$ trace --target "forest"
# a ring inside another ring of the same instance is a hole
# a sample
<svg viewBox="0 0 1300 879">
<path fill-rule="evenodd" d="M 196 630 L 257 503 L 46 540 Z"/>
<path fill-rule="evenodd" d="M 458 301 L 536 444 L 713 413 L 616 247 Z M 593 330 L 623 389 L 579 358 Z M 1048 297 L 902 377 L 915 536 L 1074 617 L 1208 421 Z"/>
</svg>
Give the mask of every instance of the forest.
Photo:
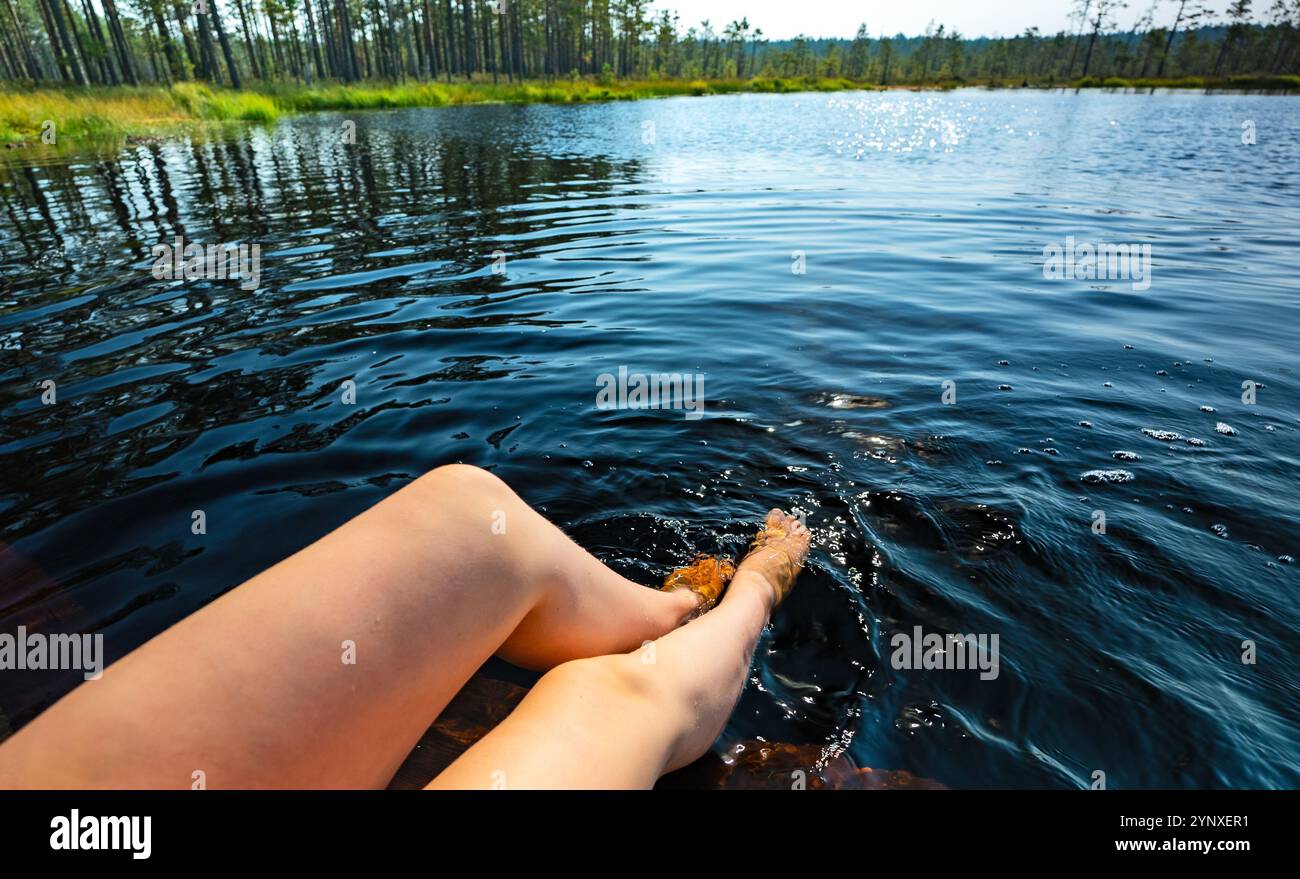
<svg viewBox="0 0 1300 879">
<path fill-rule="evenodd" d="M 1113 78 L 1203 78 L 1300 73 L 1300 0 L 1275 0 L 1260 9 L 1250 0 L 1234 0 L 1223 15 L 1212 14 L 1201 0 L 1157 0 L 1138 9 L 1118 0 L 1075 0 L 1070 30 L 1047 34 L 1032 27 L 1015 36 L 970 39 L 938 22 L 913 36 L 870 34 L 864 24 L 853 38 L 802 37 L 770 41 L 757 21 L 686 23 L 673 11 L 654 11 L 645 0 L 0 0 L 0 79 L 9 84 L 72 86 L 167 85 L 189 81 L 237 89 L 267 84 L 474 82 L 663 80 L 836 79 L 881 86 L 942 83 L 1037 84 Z"/>
</svg>

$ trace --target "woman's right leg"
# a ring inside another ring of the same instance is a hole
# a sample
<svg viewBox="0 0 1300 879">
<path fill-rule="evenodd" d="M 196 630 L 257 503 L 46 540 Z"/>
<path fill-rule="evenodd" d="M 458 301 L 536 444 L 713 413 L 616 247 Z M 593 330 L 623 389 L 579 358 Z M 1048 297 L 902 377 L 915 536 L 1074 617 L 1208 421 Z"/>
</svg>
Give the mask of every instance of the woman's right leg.
<svg viewBox="0 0 1300 879">
<path fill-rule="evenodd" d="M 428 786 L 432 788 L 649 788 L 663 774 L 701 757 L 721 732 L 745 684 L 756 642 L 776 602 L 788 592 L 806 556 L 810 534 L 797 520 L 774 511 L 767 517 L 766 532 L 775 538 L 741 562 L 723 600 L 711 611 L 632 653 L 583 659 L 563 664 L 546 674 L 505 721 L 463 754 Z"/>
<path fill-rule="evenodd" d="M 632 583 L 605 567 L 524 503 L 501 480 L 477 468 L 449 465 L 422 477 L 303 550 L 204 607 L 103 671 L 102 679 L 85 682 L 0 745 L 0 787 L 185 788 L 202 775 L 208 787 L 379 787 L 385 785 L 431 722 L 480 665 L 494 653 L 539 671 L 576 658 L 631 649 L 678 626 L 697 608 L 697 596 L 687 591 L 663 592 Z"/>
</svg>

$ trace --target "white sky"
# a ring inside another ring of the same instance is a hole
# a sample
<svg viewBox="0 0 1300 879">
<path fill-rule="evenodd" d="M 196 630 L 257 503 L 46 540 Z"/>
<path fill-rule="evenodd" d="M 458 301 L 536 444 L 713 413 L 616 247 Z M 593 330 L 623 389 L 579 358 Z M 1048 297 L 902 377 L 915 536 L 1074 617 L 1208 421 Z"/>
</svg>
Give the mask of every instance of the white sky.
<svg viewBox="0 0 1300 879">
<path fill-rule="evenodd" d="M 860 23 L 866 23 L 872 38 L 901 32 L 910 36 L 922 33 L 931 19 L 967 36 L 1015 35 L 1034 25 L 1046 34 L 1069 29 L 1068 15 L 1074 4 L 1069 0 L 878 0 L 653 0 L 654 9 L 671 9 L 679 14 L 682 30 L 707 18 L 719 34 L 729 21 L 747 16 L 752 27 L 762 28 L 766 39 L 786 39 L 800 34 L 821 37 L 852 37 Z M 1152 0 L 1129 0 L 1129 7 L 1118 11 L 1117 22 L 1125 30 L 1150 7 Z M 1162 0 L 1156 17 L 1157 26 L 1172 24 L 1177 4 Z M 1211 0 L 1206 4 L 1215 14 L 1206 23 L 1216 20 L 1229 4 L 1229 0 Z M 1267 3 L 1255 3 L 1257 7 L 1266 8 Z"/>
</svg>

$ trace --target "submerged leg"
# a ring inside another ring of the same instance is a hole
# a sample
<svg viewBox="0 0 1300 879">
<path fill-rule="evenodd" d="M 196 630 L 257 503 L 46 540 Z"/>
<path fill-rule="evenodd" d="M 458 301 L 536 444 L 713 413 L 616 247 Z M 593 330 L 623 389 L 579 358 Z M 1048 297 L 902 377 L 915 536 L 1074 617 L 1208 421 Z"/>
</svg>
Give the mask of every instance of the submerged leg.
<svg viewBox="0 0 1300 879">
<path fill-rule="evenodd" d="M 430 784 L 430 788 L 649 788 L 664 773 L 685 765 L 702 755 L 720 734 L 743 688 L 757 640 L 776 602 L 787 594 L 806 557 L 810 535 L 799 521 L 773 510 L 753 552 L 741 563 L 721 603 L 703 616 L 663 636 L 651 646 L 626 655 L 602 656 L 565 663 L 546 674 L 505 721 L 463 754 Z"/>
<path fill-rule="evenodd" d="M 201 770 L 209 787 L 376 787 L 384 785 L 448 701 L 493 653 L 538 671 L 580 657 L 630 650 L 675 628 L 696 611 L 699 598 L 688 591 L 662 592 L 634 584 L 606 568 L 520 500 L 501 480 L 477 468 L 455 465 L 436 469 L 293 556 L 224 595 L 106 669 L 101 679 L 78 687 L 0 746 L 0 787 L 184 788 Z"/>
</svg>

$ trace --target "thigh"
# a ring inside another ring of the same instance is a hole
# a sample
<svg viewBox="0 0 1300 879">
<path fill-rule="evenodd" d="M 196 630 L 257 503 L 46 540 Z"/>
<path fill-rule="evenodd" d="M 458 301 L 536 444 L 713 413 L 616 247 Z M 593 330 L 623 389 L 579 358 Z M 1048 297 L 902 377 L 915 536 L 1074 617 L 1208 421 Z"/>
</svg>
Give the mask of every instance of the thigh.
<svg viewBox="0 0 1300 879">
<path fill-rule="evenodd" d="M 527 614 L 537 599 L 510 552 L 488 551 L 493 514 L 514 496 L 497 480 L 471 468 L 441 468 L 391 496 L 306 549 L 228 593 L 106 669 L 100 680 L 85 682 L 0 747 L 0 786 L 189 788 L 199 772 L 209 787 L 375 787 L 384 785 L 436 715 Z"/>
</svg>

